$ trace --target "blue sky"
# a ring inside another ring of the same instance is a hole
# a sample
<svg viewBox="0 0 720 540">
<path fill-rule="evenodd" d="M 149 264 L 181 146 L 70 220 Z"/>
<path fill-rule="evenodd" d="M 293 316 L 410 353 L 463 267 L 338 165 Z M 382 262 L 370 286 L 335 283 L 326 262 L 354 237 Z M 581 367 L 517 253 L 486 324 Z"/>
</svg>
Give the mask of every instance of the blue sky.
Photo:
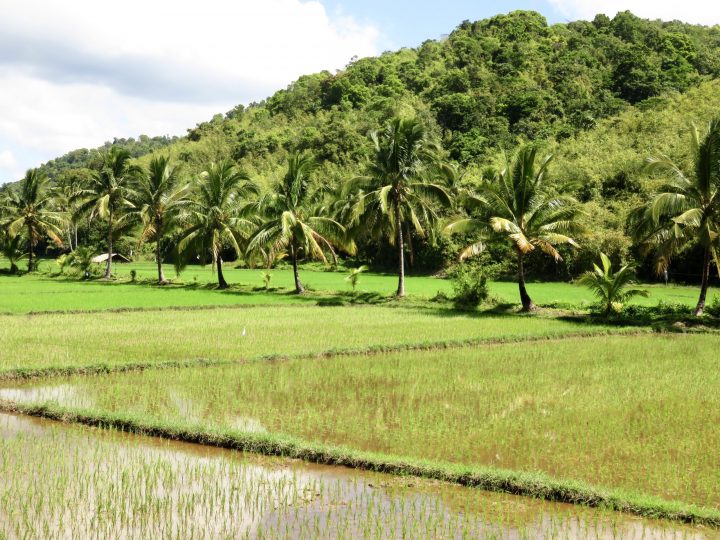
<svg viewBox="0 0 720 540">
<path fill-rule="evenodd" d="M 417 1 L 367 0 L 321 0 L 331 15 L 339 13 L 351 16 L 359 22 L 366 22 L 377 25 L 381 32 L 384 48 L 391 50 L 401 47 L 415 47 L 427 39 L 435 39 L 449 32 L 464 20 L 474 21 L 515 10 L 534 10 L 544 14 L 550 24 L 566 20 L 563 14 L 547 1 L 509 0 L 490 2 L 474 0 Z"/>
<path fill-rule="evenodd" d="M 236 104 L 261 100 L 291 83 L 299 75 L 343 68 L 353 56 L 367 56 L 402 47 L 413 47 L 451 32 L 462 20 L 476 20 L 519 9 L 539 10 L 550 23 L 593 18 L 599 9 L 611 16 L 626 8 L 645 18 L 679 19 L 700 24 L 720 24 L 720 2 L 703 0 L 500 0 L 491 3 L 478 0 L 202 0 L 124 0 L 119 10 L 111 3 L 94 0 L 66 0 L 58 3 L 45 0 L 0 0 L 0 183 L 20 179 L 26 170 L 77 148 L 94 148 L 111 139 L 153 135 L 182 135 L 194 125 L 233 108 Z"/>
</svg>

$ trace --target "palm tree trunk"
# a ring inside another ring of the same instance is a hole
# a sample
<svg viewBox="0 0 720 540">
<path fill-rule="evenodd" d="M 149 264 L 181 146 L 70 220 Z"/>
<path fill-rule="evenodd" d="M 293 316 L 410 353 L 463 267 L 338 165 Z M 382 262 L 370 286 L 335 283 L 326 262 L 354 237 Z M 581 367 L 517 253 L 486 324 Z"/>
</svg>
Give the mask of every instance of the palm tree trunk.
<svg viewBox="0 0 720 540">
<path fill-rule="evenodd" d="M 113 229 L 112 225 L 113 213 L 111 208 L 109 213 L 108 236 L 108 257 L 106 263 L 106 268 L 104 276 L 105 279 L 109 279 L 111 276 L 112 254 L 113 244 Z"/>
<path fill-rule="evenodd" d="M 704 252 L 704 257 L 702 273 L 701 290 L 698 302 L 694 312 L 694 316 L 701 316 L 703 313 L 705 308 L 706 298 L 708 286 L 711 261 L 711 255 L 710 248 L 706 248 Z"/>
<path fill-rule="evenodd" d="M 28 225 L 28 250 L 29 254 L 28 259 L 28 272 L 32 272 L 34 263 L 33 258 L 33 249 L 32 228 Z"/>
<path fill-rule="evenodd" d="M 397 231 L 398 257 L 399 255 L 398 266 L 398 288 L 396 294 L 397 297 L 405 297 L 405 272 L 404 249 L 404 243 L 401 219 L 398 213 L 396 223 Z"/>
<path fill-rule="evenodd" d="M 305 292 L 305 290 L 300 280 L 299 275 L 297 261 L 297 250 L 294 244 L 291 244 L 291 255 L 293 267 L 293 272 L 295 284 L 296 292 L 297 294 L 301 294 Z"/>
<path fill-rule="evenodd" d="M 156 258 L 158 274 L 158 282 L 160 286 L 168 283 L 164 275 L 162 267 L 161 248 L 160 242 L 158 238 L 156 249 Z"/>
<path fill-rule="evenodd" d="M 518 251 L 518 279 L 519 289 L 522 306 L 522 311 L 531 311 L 536 309 L 536 307 L 527 293 L 525 281 L 524 262 L 524 255 Z"/>
<path fill-rule="evenodd" d="M 224 277 L 222 269 L 222 258 L 218 255 L 216 259 L 216 263 L 218 275 L 218 283 L 220 289 L 227 289 L 228 285 Z"/>
<path fill-rule="evenodd" d="M 75 248 L 73 249 L 77 249 L 78 245 L 78 225 L 76 222 L 73 227 L 74 231 L 74 242 Z"/>
</svg>

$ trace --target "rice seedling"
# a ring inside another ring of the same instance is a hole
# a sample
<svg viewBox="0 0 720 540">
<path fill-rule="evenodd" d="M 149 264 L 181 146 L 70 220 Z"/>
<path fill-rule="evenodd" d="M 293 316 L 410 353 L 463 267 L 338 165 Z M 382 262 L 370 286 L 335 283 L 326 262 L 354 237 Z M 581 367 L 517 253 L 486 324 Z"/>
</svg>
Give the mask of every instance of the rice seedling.
<svg viewBox="0 0 720 540">
<path fill-rule="evenodd" d="M 0 537 L 34 539 L 106 537 L 199 538 L 486 538 L 704 538 L 708 530 L 626 516 L 621 514 L 478 491 L 433 481 L 401 478 L 334 467 L 312 466 L 291 460 L 257 456 L 103 430 L 66 426 L 0 413 Z"/>
</svg>

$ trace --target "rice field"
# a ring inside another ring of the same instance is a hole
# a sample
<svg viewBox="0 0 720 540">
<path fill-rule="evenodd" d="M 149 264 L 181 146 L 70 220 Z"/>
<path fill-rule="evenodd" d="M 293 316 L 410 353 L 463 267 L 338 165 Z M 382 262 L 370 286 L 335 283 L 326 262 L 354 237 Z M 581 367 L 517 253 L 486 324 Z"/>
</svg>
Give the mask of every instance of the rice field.
<svg viewBox="0 0 720 540">
<path fill-rule="evenodd" d="M 414 346 L 450 345 L 469 341 L 513 340 L 560 337 L 579 333 L 630 332 L 639 330 L 631 327 L 618 328 L 555 318 L 527 317 L 456 312 L 446 308 L 414 308 L 367 306 L 324 307 L 312 306 L 262 306 L 251 308 L 196 310 L 169 310 L 140 312 L 71 314 L 48 314 L 28 316 L 0 315 L 0 379 L 18 371 L 30 372 L 34 370 L 195 361 L 201 359 L 212 361 L 234 361 L 290 355 L 306 355 L 343 351 L 370 351 L 385 348 Z"/>
<path fill-rule="evenodd" d="M 105 430 L 58 425 L 51 422 L 0 413 L 0 538 L 251 538 L 558 538 L 562 537 L 704 539 L 704 530 L 660 521 L 645 520 L 620 514 L 479 491 L 432 481 L 393 477 L 336 467 L 314 466 L 291 460 L 263 457 Z"/>
<path fill-rule="evenodd" d="M 720 509 L 720 430 L 720 364 L 716 336 L 696 335 L 664 337 L 609 337 L 559 341 L 545 344 L 511 344 L 436 351 L 391 353 L 373 357 L 350 356 L 100 376 L 68 378 L 53 382 L 40 381 L 0 390 L 0 400 L 51 405 L 98 414 L 124 413 L 191 429 L 265 433 L 397 456 L 543 473 L 565 480 L 580 480 L 596 486 L 621 489 Z M 652 370 L 647 369 L 646 351 L 653 347 Z"/>
<path fill-rule="evenodd" d="M 320 299 L 348 300 L 351 288 L 343 271 L 331 272 L 312 267 L 300 271 L 303 281 L 311 290 L 311 295 L 299 297 L 292 293 L 293 283 L 292 272 L 288 269 L 272 270 L 271 291 L 262 290 L 263 283 L 260 270 L 226 268 L 225 277 L 232 286 L 228 291 L 215 290 L 216 278 L 209 267 L 191 267 L 171 285 L 162 287 L 154 286 L 155 267 L 150 263 L 116 264 L 117 281 L 105 282 L 98 280 L 84 281 L 68 277 L 52 277 L 48 274 L 35 274 L 19 276 L 0 275 L 0 313 L 25 313 L 29 312 L 124 309 L 155 309 L 169 307 L 274 305 L 315 303 Z M 595 300 L 587 289 L 570 283 L 529 283 L 528 290 L 537 304 L 587 309 Z M 645 284 L 651 296 L 635 298 L 632 302 L 642 305 L 656 305 L 660 302 L 693 306 L 697 300 L 698 287 L 671 285 Z M 410 297 L 419 300 L 426 300 L 440 293 L 447 295 L 453 294 L 450 280 L 433 277 L 409 275 L 407 279 L 407 291 Z M 397 287 L 397 276 L 390 274 L 368 273 L 362 274 L 358 287 L 358 294 L 391 296 Z M 518 304 L 517 283 L 497 280 L 489 284 L 490 293 L 499 303 Z M 54 262 L 45 260 L 42 266 L 47 272 L 53 271 Z M 130 273 L 133 269 L 137 274 L 137 283 L 130 282 Z M 712 300 L 716 292 L 711 288 L 708 300 Z"/>
<path fill-rule="evenodd" d="M 345 274 L 303 269 L 303 278 L 315 290 L 301 297 L 288 293 L 292 278 L 288 270 L 275 271 L 272 292 L 259 291 L 260 272 L 228 268 L 229 291 L 214 291 L 210 269 L 185 272 L 183 285 L 152 286 L 152 265 L 118 265 L 118 281 L 108 283 L 51 278 L 46 275 L 0 276 L 0 484 L 0 539 L 69 537 L 402 538 L 711 538 L 720 526 L 720 369 L 716 353 L 720 337 L 708 328 L 693 328 L 693 334 L 654 334 L 651 327 L 608 325 L 557 309 L 527 316 L 510 310 L 456 312 L 449 303 L 427 301 L 438 292 L 450 292 L 450 282 L 429 276 L 408 279 L 409 298 L 399 303 L 383 298 L 395 288 L 395 275 L 363 274 L 360 288 L 380 304 L 351 305 Z M 588 292 L 570 284 L 530 283 L 530 292 L 540 305 L 587 308 Z M 649 302 L 695 303 L 696 290 L 688 287 L 654 287 Z M 492 283 L 493 294 L 515 302 L 515 283 Z M 131 283 L 123 271 L 136 269 L 139 282 Z M 668 518 L 656 522 L 631 515 Z M 680 521 L 706 524 L 686 528 Z"/>
</svg>

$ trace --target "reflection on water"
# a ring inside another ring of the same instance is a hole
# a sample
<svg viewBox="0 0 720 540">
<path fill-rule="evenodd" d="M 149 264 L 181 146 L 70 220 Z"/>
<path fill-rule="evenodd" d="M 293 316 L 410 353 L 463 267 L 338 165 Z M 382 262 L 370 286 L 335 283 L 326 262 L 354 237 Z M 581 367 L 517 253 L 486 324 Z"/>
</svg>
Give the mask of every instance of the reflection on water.
<svg viewBox="0 0 720 540">
<path fill-rule="evenodd" d="M 438 482 L 388 476 L 343 468 L 312 465 L 297 461 L 244 454 L 220 449 L 64 424 L 0 413 L 0 533 L 0 538 L 26 537 L 179 537 L 356 538 L 361 537 L 384 538 L 705 538 L 703 531 L 664 522 L 654 522 L 623 515 L 464 488 Z"/>
</svg>

